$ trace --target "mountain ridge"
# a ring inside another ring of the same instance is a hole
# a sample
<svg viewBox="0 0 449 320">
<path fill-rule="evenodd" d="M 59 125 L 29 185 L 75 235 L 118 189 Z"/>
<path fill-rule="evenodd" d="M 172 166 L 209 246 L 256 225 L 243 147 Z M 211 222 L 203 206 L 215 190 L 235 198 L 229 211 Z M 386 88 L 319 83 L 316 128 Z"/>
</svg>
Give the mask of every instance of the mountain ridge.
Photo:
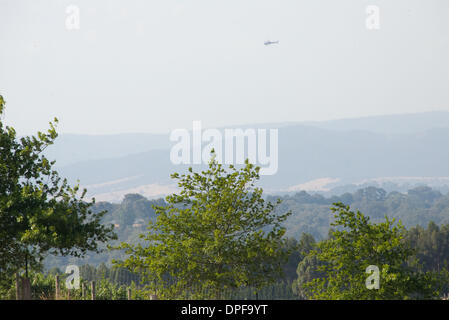
<svg viewBox="0 0 449 320">
<path fill-rule="evenodd" d="M 279 170 L 274 176 L 262 176 L 260 184 L 267 192 L 281 192 L 298 185 L 302 185 L 315 180 L 324 179 L 339 180 L 336 186 L 353 184 L 361 181 L 383 177 L 449 177 L 449 151 L 446 147 L 449 136 L 449 118 L 447 126 L 440 126 L 442 122 L 435 122 L 436 127 L 431 126 L 430 116 L 437 116 L 441 118 L 441 113 L 427 113 L 429 117 L 419 127 L 427 130 L 395 133 L 387 132 L 382 133 L 358 129 L 355 124 L 344 130 L 301 124 L 284 124 L 279 127 Z M 159 194 L 154 188 L 159 185 L 161 189 L 169 190 L 174 182 L 169 178 L 172 172 L 185 172 L 189 165 L 175 165 L 170 162 L 170 142 L 167 135 L 165 142 L 162 136 L 158 136 L 158 143 L 152 144 L 144 151 L 107 158 L 100 158 L 82 161 L 59 167 L 61 174 L 69 178 L 69 182 L 75 182 L 78 178 L 83 186 L 91 186 L 89 195 L 114 193 L 118 194 L 141 187 L 151 186 L 155 195 Z M 406 127 L 408 118 L 394 117 Z M 194 170 L 201 170 L 206 167 L 202 165 L 193 165 Z M 167 147 L 159 148 L 166 142 Z M 147 145 L 141 140 L 140 145 Z M 442 112 L 448 116 L 449 112 Z M 120 148 L 118 142 L 115 147 Z"/>
</svg>

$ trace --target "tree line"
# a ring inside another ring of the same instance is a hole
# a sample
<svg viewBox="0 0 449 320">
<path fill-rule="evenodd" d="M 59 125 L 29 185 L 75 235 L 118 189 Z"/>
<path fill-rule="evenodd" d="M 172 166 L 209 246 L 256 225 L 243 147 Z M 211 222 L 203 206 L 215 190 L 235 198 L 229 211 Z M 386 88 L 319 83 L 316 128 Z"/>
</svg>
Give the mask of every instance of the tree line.
<svg viewBox="0 0 449 320">
<path fill-rule="evenodd" d="M 83 266 L 83 279 L 96 278 L 101 273 L 102 292 L 111 292 L 103 298 L 119 299 L 125 287 L 119 282 L 136 286 L 136 297 L 144 298 L 154 294 L 163 299 L 289 298 L 294 295 L 306 299 L 439 299 L 447 293 L 448 271 L 448 226 L 430 222 L 426 230 L 420 225 L 408 230 L 397 217 L 389 217 L 385 205 L 401 209 L 406 203 L 401 194 L 386 195 L 381 189 L 364 188 L 354 196 L 345 194 L 330 205 L 319 196 L 300 193 L 294 196 L 328 207 L 327 220 L 318 216 L 317 221 L 327 233 L 327 238 L 303 232 L 298 241 L 287 234 L 293 213 L 282 199 L 264 196 L 257 184 L 260 169 L 247 161 L 243 167 L 224 166 L 216 160 L 214 150 L 207 170 L 195 172 L 190 168 L 185 174 L 172 173 L 180 191 L 147 207 L 141 198 L 129 195 L 128 200 L 152 217 L 132 224 L 138 239 L 118 241 L 113 223 L 106 224 L 107 204 L 100 204 L 101 210 L 93 210 L 96 201 L 84 199 L 86 192 L 70 186 L 53 168 L 54 163 L 41 154 L 57 138 L 54 119 L 47 133 L 38 132 L 37 136 L 18 138 L 13 128 L 0 124 L 0 233 L 0 288 L 3 296 L 10 294 L 14 279 L 20 278 L 23 292 L 39 292 L 39 286 L 49 286 L 53 274 L 43 274 L 42 261 L 48 254 L 79 257 L 105 250 L 117 253 L 112 261 L 113 268 Z M 444 197 L 425 188 L 409 192 L 412 202 L 429 213 L 435 204 L 444 205 Z M 128 226 L 131 221 L 126 211 L 119 214 L 120 222 Z M 359 210 L 359 205 L 373 205 L 370 217 Z M 0 95 L 0 116 L 4 110 L 4 100 Z M 44 300 L 52 296 L 36 294 Z M 79 292 L 73 292 L 72 297 L 78 297 Z M 430 221 L 431 215 L 424 218 Z"/>
</svg>

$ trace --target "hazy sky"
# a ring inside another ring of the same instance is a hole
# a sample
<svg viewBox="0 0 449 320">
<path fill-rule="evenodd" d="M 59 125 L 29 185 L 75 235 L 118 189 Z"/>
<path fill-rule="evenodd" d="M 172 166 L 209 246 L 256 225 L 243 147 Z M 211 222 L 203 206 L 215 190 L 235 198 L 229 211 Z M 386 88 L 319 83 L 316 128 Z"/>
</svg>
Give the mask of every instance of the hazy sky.
<svg viewBox="0 0 449 320">
<path fill-rule="evenodd" d="M 0 92 L 7 100 L 6 121 L 25 134 L 46 128 L 48 121 L 56 116 L 60 119 L 60 132 L 81 133 L 164 132 L 176 128 L 190 128 L 193 120 L 201 120 L 205 127 L 267 122 L 322 120 L 372 115 L 449 109 L 449 1 L 443 0 L 203 0 L 0 0 Z M 80 10 L 80 30 L 66 29 L 66 7 L 75 4 Z M 377 5 L 380 10 L 380 30 L 367 30 L 367 5 Z M 264 46 L 265 40 L 280 40 L 278 45 Z"/>
</svg>

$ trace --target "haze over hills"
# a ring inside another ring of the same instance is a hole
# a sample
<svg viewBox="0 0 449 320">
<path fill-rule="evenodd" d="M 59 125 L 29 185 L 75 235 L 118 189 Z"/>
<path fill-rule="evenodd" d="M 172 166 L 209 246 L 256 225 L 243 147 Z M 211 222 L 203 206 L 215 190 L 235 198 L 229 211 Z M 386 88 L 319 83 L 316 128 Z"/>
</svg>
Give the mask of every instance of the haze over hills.
<svg viewBox="0 0 449 320">
<path fill-rule="evenodd" d="M 429 112 L 418 114 L 392 115 L 309 123 L 290 123 L 240 126 L 243 128 L 279 128 L 279 165 L 276 175 L 262 177 L 260 184 L 268 193 L 285 192 L 295 192 L 299 190 L 328 191 L 333 188 L 351 184 L 363 183 L 367 184 L 371 181 L 375 184 L 390 182 L 415 185 L 428 184 L 434 187 L 449 185 L 449 150 L 446 145 L 449 140 L 449 112 Z M 141 193 L 148 197 L 159 197 L 175 190 L 173 182 L 169 177 L 170 173 L 185 171 L 188 165 L 175 165 L 170 162 L 170 149 L 175 143 L 169 141 L 168 135 L 146 133 L 103 136 L 69 135 L 61 135 L 56 144 L 49 149 L 48 156 L 58 159 L 59 171 L 73 183 L 79 178 L 81 185 L 88 188 L 89 195 L 95 195 L 98 200 L 120 201 L 125 193 Z M 193 165 L 194 169 L 202 169 L 205 165 Z"/>
<path fill-rule="evenodd" d="M 136 133 L 135 134 L 125 133 L 126 134 L 104 135 L 61 134 L 57 139 L 55 145 L 48 149 L 47 155 L 53 159 L 57 159 L 57 166 L 65 166 L 80 162 L 101 159 L 118 157 L 130 154 L 157 149 L 167 148 L 167 136 L 162 134 Z"/>
<path fill-rule="evenodd" d="M 366 131 L 385 134 L 399 134 L 424 132 L 431 129 L 449 127 L 449 111 L 432 111 L 434 112 L 415 113 L 391 115 L 383 115 L 359 118 L 343 119 L 319 122 L 309 122 L 303 123 L 313 126 L 325 129 L 343 131 Z"/>
</svg>

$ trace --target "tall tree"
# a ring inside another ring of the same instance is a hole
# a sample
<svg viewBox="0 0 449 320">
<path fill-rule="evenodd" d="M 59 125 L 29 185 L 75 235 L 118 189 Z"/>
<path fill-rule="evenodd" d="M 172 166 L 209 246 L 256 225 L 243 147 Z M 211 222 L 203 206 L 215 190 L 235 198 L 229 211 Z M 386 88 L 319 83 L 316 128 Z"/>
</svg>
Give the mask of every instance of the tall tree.
<svg viewBox="0 0 449 320">
<path fill-rule="evenodd" d="M 409 230 L 407 237 L 412 245 L 416 250 L 417 261 L 419 262 L 418 269 L 425 271 L 434 271 L 439 272 L 445 269 L 449 271 L 449 225 L 445 225 L 437 226 L 434 222 L 430 222 L 426 230 L 420 226 L 417 226 Z"/>
<path fill-rule="evenodd" d="M 62 179 L 53 168 L 55 161 L 50 161 L 43 155 L 43 151 L 52 144 L 57 137 L 55 126 L 58 122 L 56 118 L 46 133 L 38 132 L 36 136 L 27 136 L 18 138 L 15 129 L 0 122 L 0 256 L 0 276 L 3 280 L 10 277 L 13 273 L 22 270 L 27 274 L 30 268 L 38 268 L 47 253 L 66 255 L 81 256 L 88 251 L 98 251 L 98 244 L 115 238 L 112 228 L 101 224 L 101 219 L 106 212 L 94 213 L 89 209 L 95 201 L 88 202 L 84 200 L 86 190 L 80 191 L 78 186 L 73 187 L 69 186 L 66 179 Z M 0 117 L 4 115 L 5 100 L 0 95 Z"/>
<path fill-rule="evenodd" d="M 318 264 L 317 271 L 322 273 L 322 276 L 315 278 L 304 285 L 309 299 L 398 299 L 431 298 L 438 296 L 436 278 L 430 273 L 420 273 L 407 266 L 406 262 L 414 256 L 414 251 L 405 239 L 405 227 L 387 218 L 385 222 L 377 224 L 370 223 L 368 218 L 358 211 L 354 212 L 341 203 L 337 203 L 331 208 L 335 215 L 335 220 L 331 225 L 337 228 L 331 231 L 331 237 L 327 240 L 320 242 L 316 250 L 312 250 L 308 257 L 314 264 Z M 368 266 L 376 266 L 379 270 L 379 288 L 368 288 L 366 282 L 368 277 L 367 270 Z"/>
<path fill-rule="evenodd" d="M 311 281 L 316 278 L 323 276 L 323 274 L 317 270 L 320 263 L 317 257 L 308 254 L 318 246 L 313 236 L 309 234 L 303 233 L 299 242 L 299 250 L 301 257 L 300 261 L 297 265 L 296 272 L 297 277 L 292 283 L 292 289 L 293 293 L 301 299 L 306 299 L 307 295 L 305 289 L 304 284 Z"/>
<path fill-rule="evenodd" d="M 147 289 L 165 298 L 195 297 L 200 298 L 220 298 L 223 291 L 228 289 L 249 286 L 259 289 L 277 280 L 282 273 L 282 267 L 289 255 L 284 237 L 285 228 L 280 225 L 291 213 L 274 214 L 275 204 L 265 201 L 262 195 L 263 190 L 254 186 L 259 177 L 259 168 L 254 166 L 247 161 L 243 168 L 237 169 L 231 165 L 228 172 L 216 160 L 213 151 L 208 170 L 193 174 L 192 167 L 186 175 L 173 174 L 172 178 L 177 179 L 181 191 L 166 198 L 167 205 L 155 207 L 157 218 L 155 222 L 150 221 L 148 234 L 142 236 L 146 246 L 123 243 L 118 248 L 124 249 L 129 257 L 124 261 L 115 263 L 140 274 L 149 284 Z"/>
</svg>

